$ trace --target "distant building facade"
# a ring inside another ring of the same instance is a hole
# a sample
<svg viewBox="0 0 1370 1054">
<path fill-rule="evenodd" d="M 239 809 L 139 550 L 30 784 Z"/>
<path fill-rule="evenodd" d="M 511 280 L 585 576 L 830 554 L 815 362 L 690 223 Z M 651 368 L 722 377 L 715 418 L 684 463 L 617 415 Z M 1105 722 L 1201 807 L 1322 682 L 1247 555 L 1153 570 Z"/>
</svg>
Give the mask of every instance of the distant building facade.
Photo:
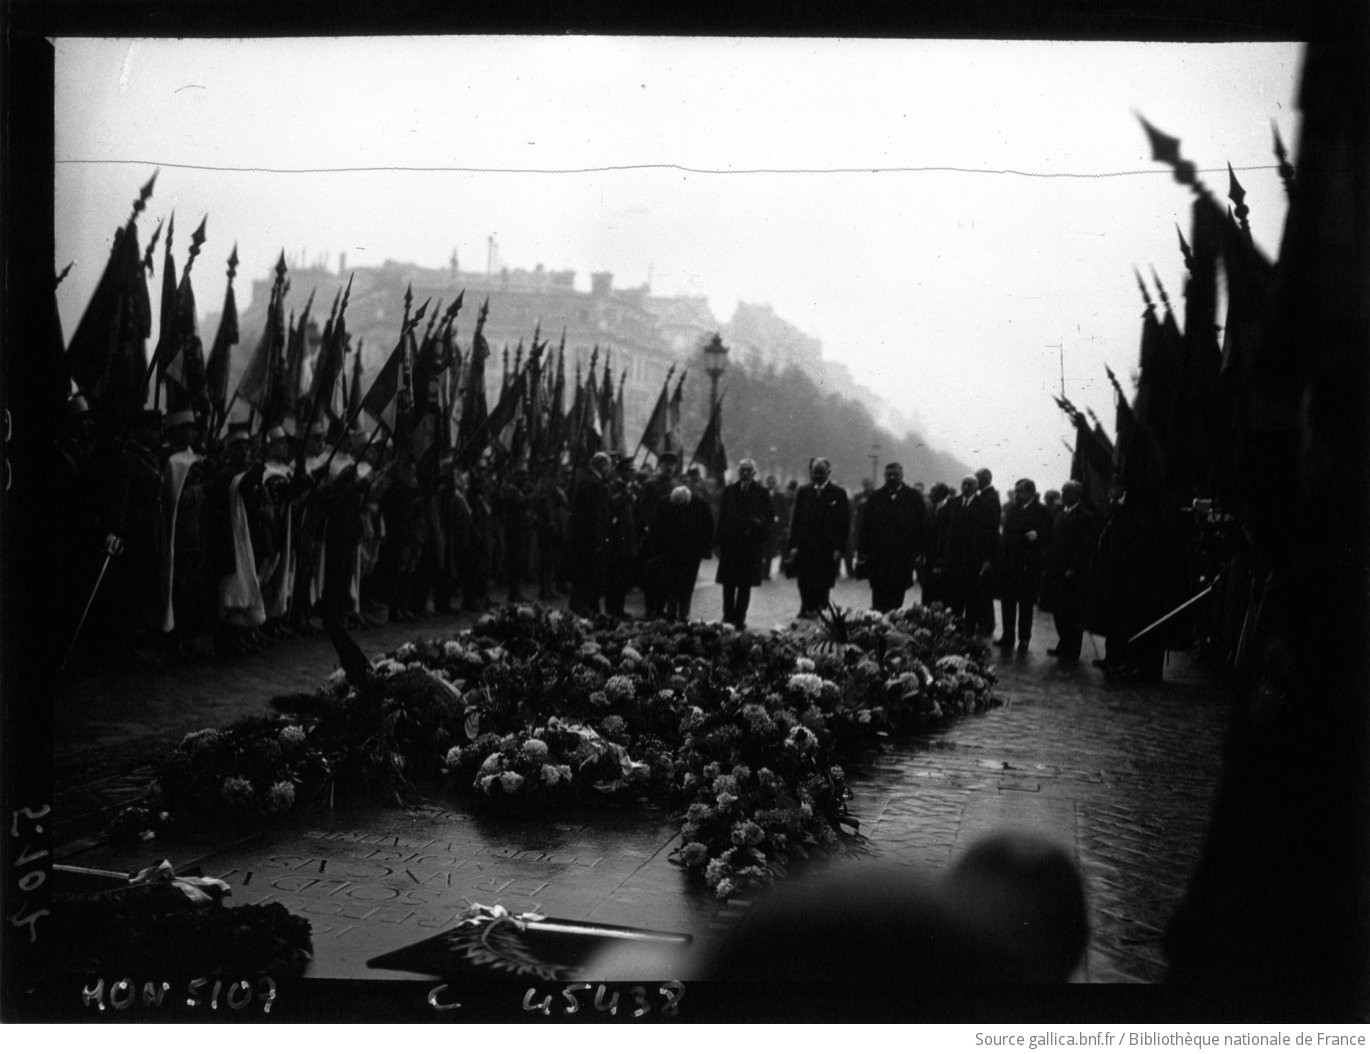
<svg viewBox="0 0 1370 1054">
<path fill-rule="evenodd" d="M 507 349 L 509 369 L 513 369 L 520 341 L 528 352 L 536 327 L 553 352 L 565 337 L 568 407 L 577 367 L 585 374 L 596 346 L 600 352 L 595 372 L 602 379 L 606 358 L 616 391 L 621 381 L 626 385 L 625 424 L 631 447 L 642 430 L 671 365 L 694 352 L 685 335 L 695 330 L 670 321 L 678 316 L 713 321 L 704 298 L 680 298 L 687 306 L 678 308 L 676 298 L 652 297 L 647 286 L 617 290 L 611 272 L 593 272 L 589 292 L 576 288 L 574 270 L 549 270 L 540 265 L 531 270 L 502 268 L 491 274 L 458 270 L 455 255 L 449 268 L 426 268 L 388 261 L 380 267 L 347 271 L 344 256 L 337 272 L 315 265 L 290 268 L 287 310 L 302 310 L 311 289 L 317 291 L 311 314 L 319 322 L 326 318 L 335 294 L 353 278 L 346 323 L 354 346 L 363 345 L 363 372 L 369 382 L 393 348 L 403 319 L 405 291 L 412 288 L 412 312 L 430 300 L 428 317 L 447 308 L 457 293 L 464 290 L 463 308 L 457 322 L 457 342 L 467 352 L 480 307 L 488 299 L 490 308 L 484 331 L 493 356 L 486 362 L 487 400 L 497 398 Z M 243 341 L 234 357 L 237 371 L 242 370 L 263 327 L 273 278 L 253 282 L 251 307 L 242 320 Z"/>
<path fill-rule="evenodd" d="M 596 372 L 601 378 L 607 354 L 615 390 L 622 379 L 626 385 L 625 424 L 631 448 L 641 434 L 670 366 L 690 360 L 717 333 L 721 333 L 734 362 L 799 368 L 822 386 L 860 399 L 899 433 L 899 416 L 878 394 L 856 386 L 845 365 L 823 359 L 823 343 L 777 315 L 771 305 L 739 302 L 731 320 L 720 324 L 703 296 L 655 296 L 647 285 L 615 289 L 612 272 L 592 272 L 589 291 L 577 288 L 575 270 L 499 268 L 489 273 L 460 270 L 455 251 L 445 269 L 395 262 L 348 271 L 345 253 L 334 271 L 321 261 L 290 264 L 286 312 L 300 312 L 313 290 L 311 335 L 315 341 L 336 295 L 353 279 L 346 321 L 355 347 L 362 346 L 364 376 L 368 383 L 394 347 L 404 313 L 405 290 L 413 287 L 412 312 L 429 300 L 429 318 L 444 309 L 461 290 L 466 295 L 456 328 L 459 347 L 467 351 L 481 304 L 488 299 L 490 308 L 485 331 L 493 356 L 486 364 L 487 400 L 497 398 L 507 349 L 512 370 L 520 340 L 528 350 L 536 326 L 553 351 L 565 333 L 568 403 L 577 365 L 587 370 L 594 347 L 601 349 Z M 253 281 L 249 306 L 241 320 L 242 341 L 235 352 L 230 390 L 254 349 L 263 327 L 273 276 Z M 707 384 L 705 376 L 691 374 L 686 385 Z M 218 321 L 211 317 L 205 325 L 209 333 Z"/>
</svg>

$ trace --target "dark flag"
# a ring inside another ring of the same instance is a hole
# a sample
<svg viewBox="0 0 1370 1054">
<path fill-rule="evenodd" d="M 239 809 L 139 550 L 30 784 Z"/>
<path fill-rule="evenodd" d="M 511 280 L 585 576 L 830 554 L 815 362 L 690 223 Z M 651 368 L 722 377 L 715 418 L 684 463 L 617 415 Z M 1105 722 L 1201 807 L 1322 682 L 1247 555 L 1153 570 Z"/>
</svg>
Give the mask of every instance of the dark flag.
<svg viewBox="0 0 1370 1054">
<path fill-rule="evenodd" d="M 520 370 L 511 380 L 499 401 L 491 411 L 486 423 L 487 443 L 496 447 L 507 456 L 514 453 L 514 441 L 518 431 L 523 401 L 526 393 L 528 378 L 527 370 Z"/>
<path fill-rule="evenodd" d="M 355 421 L 361 411 L 364 394 L 362 382 L 362 353 L 363 341 L 359 340 L 353 360 L 353 367 L 349 385 L 346 412 L 346 420 L 350 422 Z"/>
<path fill-rule="evenodd" d="M 615 451 L 620 444 L 614 432 L 614 397 L 610 361 L 610 352 L 606 350 L 602 382 L 599 394 L 599 419 L 602 431 L 601 448 L 606 451 Z"/>
<path fill-rule="evenodd" d="M 290 325 L 283 369 L 277 381 L 278 394 L 275 399 L 281 404 L 289 407 L 289 413 L 300 423 L 308 414 L 307 396 L 312 387 L 314 370 L 317 364 L 318 348 L 310 346 L 311 315 L 316 289 L 312 289 L 298 322 Z M 333 306 L 336 313 L 337 299 Z"/>
<path fill-rule="evenodd" d="M 613 429 L 615 444 L 611 452 L 620 458 L 627 456 L 626 442 L 625 401 L 625 390 L 627 370 L 621 372 L 620 379 L 614 402 L 613 415 Z"/>
<path fill-rule="evenodd" d="M 1196 202 L 1192 211 L 1191 230 L 1193 241 L 1192 251 L 1181 232 L 1179 240 L 1186 267 L 1184 344 L 1181 409 L 1189 442 L 1187 457 L 1196 491 L 1202 496 L 1216 496 L 1220 465 L 1226 464 L 1227 430 L 1221 426 L 1219 401 L 1219 372 L 1221 361 L 1216 329 L 1217 291 L 1217 267 L 1221 234 L 1214 211 Z"/>
<path fill-rule="evenodd" d="M 1099 511 L 1107 506 L 1109 485 L 1113 472 L 1111 453 L 1099 441 L 1084 415 L 1066 399 L 1056 396 L 1054 400 L 1075 426 L 1076 434 L 1070 473 L 1071 478 L 1081 483 L 1084 490 L 1084 502 Z"/>
<path fill-rule="evenodd" d="M 577 463 L 588 461 L 589 457 L 602 449 L 603 425 L 600 419 L 600 399 L 596 368 L 596 359 L 598 348 L 592 354 L 590 366 L 585 380 L 583 397 L 580 401 L 581 411 L 579 426 L 573 441 L 577 455 Z"/>
<path fill-rule="evenodd" d="M 1254 560 L 1259 586 L 1237 653 L 1221 780 L 1213 799 L 1204 847 L 1164 938 L 1169 981 L 1210 989 L 1319 992 L 1325 1016 L 1361 1014 L 1370 982 L 1370 915 L 1365 895 L 1370 851 L 1366 636 L 1367 346 L 1370 342 L 1370 221 L 1367 159 L 1370 20 L 1364 5 L 1342 5 L 1326 40 L 1320 32 L 1305 50 L 1298 102 L 1302 115 L 1297 171 L 1275 271 L 1270 275 L 1236 223 L 1227 227 L 1223 261 L 1230 280 L 1225 379 L 1243 412 L 1233 431 L 1243 450 L 1235 510 L 1242 538 L 1241 555 L 1230 566 Z"/>
<path fill-rule="evenodd" d="M 128 223 L 116 232 L 107 265 L 67 349 L 67 365 L 75 382 L 104 416 L 113 419 L 126 419 L 144 408 L 148 367 L 145 343 L 151 333 L 151 308 L 139 246 L 136 219 L 152 192 L 155 174 L 141 190 Z"/>
<path fill-rule="evenodd" d="M 1181 384 L 1185 369 L 1183 358 L 1185 347 L 1168 295 L 1153 267 L 1152 274 L 1164 311 L 1160 321 L 1160 354 L 1152 364 L 1151 388 L 1155 419 L 1152 424 L 1158 440 L 1168 453 L 1169 487 L 1187 481 L 1187 467 L 1180 464 L 1188 448 L 1188 440 L 1183 431 L 1185 423 L 1182 414 L 1184 395 Z"/>
<path fill-rule="evenodd" d="M 413 353 L 412 400 L 416 413 L 427 415 L 430 411 L 436 411 L 438 395 L 437 383 L 444 366 L 441 342 L 441 330 L 438 325 L 441 318 L 442 304 L 439 300 L 428 320 L 422 339 L 416 339 L 411 346 Z"/>
<path fill-rule="evenodd" d="M 406 334 L 402 333 L 392 352 L 383 365 L 359 404 L 359 412 L 364 411 L 376 421 L 384 421 L 386 412 L 399 391 L 401 380 L 401 371 L 406 349 Z"/>
<path fill-rule="evenodd" d="M 469 358 L 463 356 L 457 344 L 452 327 L 444 334 L 447 345 L 446 355 L 451 364 L 447 376 L 444 421 L 445 449 L 455 449 L 462 405 L 461 394 L 463 381 L 469 372 Z"/>
<path fill-rule="evenodd" d="M 538 342 L 539 330 L 536 326 L 529 358 L 529 385 L 526 404 L 527 410 L 527 419 L 526 430 L 529 447 L 534 458 L 540 459 L 544 453 L 545 433 L 546 429 L 545 384 L 542 358 L 546 345 Z"/>
<path fill-rule="evenodd" d="M 457 446 L 462 467 L 469 467 L 481 453 L 480 449 L 472 450 L 474 442 L 483 431 L 488 414 L 486 396 L 485 363 L 491 353 L 483 331 L 488 314 L 489 304 L 487 298 L 481 307 L 472 341 L 469 373 L 463 399 Z"/>
<path fill-rule="evenodd" d="M 674 370 L 674 364 L 669 369 L 660 394 L 646 424 L 643 436 L 639 444 L 639 449 L 646 448 L 657 458 L 668 449 L 666 441 L 669 424 L 669 413 L 668 406 L 670 381 Z"/>
<path fill-rule="evenodd" d="M 309 398 L 310 402 L 309 422 L 310 426 L 322 417 L 339 418 L 345 411 L 338 384 L 339 379 L 343 374 L 347 340 L 345 318 L 352 282 L 350 277 L 329 336 L 331 340 L 320 350 L 318 364 Z"/>
<path fill-rule="evenodd" d="M 691 464 L 701 464 L 720 484 L 724 484 L 727 468 L 727 458 L 721 435 L 721 408 L 723 399 L 721 395 L 719 399 L 713 406 L 707 424 L 694 455 L 691 459 Z"/>
<path fill-rule="evenodd" d="M 280 306 L 287 269 L 282 251 L 275 269 L 276 277 L 267 310 L 266 320 L 261 338 L 238 383 L 237 397 L 262 415 L 268 405 L 277 356 L 276 346 L 279 327 Z"/>
<path fill-rule="evenodd" d="M 1296 475 L 1295 440 L 1298 412 L 1297 397 L 1302 381 L 1301 356 L 1282 354 L 1269 337 L 1276 268 L 1251 241 L 1244 191 L 1233 177 L 1229 193 L 1238 207 L 1221 221 L 1224 242 L 1222 260 L 1227 280 L 1227 311 L 1223 333 L 1220 390 L 1228 408 L 1232 442 L 1232 461 L 1238 505 L 1259 516 L 1265 500 L 1263 480 Z M 1286 270 L 1281 281 L 1302 282 Z M 1283 510 L 1265 510 L 1279 516 Z"/>
<path fill-rule="evenodd" d="M 565 441 L 566 413 L 564 404 L 565 390 L 565 365 L 564 361 L 565 331 L 563 329 L 557 360 L 557 364 L 550 396 L 545 457 L 559 461 Z"/>
<path fill-rule="evenodd" d="M 665 449 L 678 453 L 683 453 L 683 445 L 680 439 L 680 428 L 682 413 L 683 384 L 688 371 L 682 371 L 668 407 L 666 435 L 664 441 Z"/>
<path fill-rule="evenodd" d="M 177 351 L 178 337 L 176 324 L 177 314 L 176 306 L 178 288 L 175 262 L 172 252 L 174 237 L 174 209 L 167 222 L 166 239 L 164 247 L 162 285 L 159 306 L 159 320 L 158 339 L 153 351 L 157 383 L 157 388 L 154 398 L 159 401 L 161 387 L 166 383 L 166 369 L 172 357 Z M 151 245 L 146 263 L 151 263 Z"/>
<path fill-rule="evenodd" d="M 199 332 L 196 305 L 190 277 L 191 269 L 205 239 L 206 220 L 193 233 L 185 266 L 177 292 L 172 324 L 176 343 L 165 366 L 168 412 L 188 409 L 205 416 L 210 410 L 203 347 Z"/>
<path fill-rule="evenodd" d="M 583 422 L 585 415 L 585 394 L 582 380 L 580 363 L 578 358 L 575 365 L 575 374 L 573 382 L 574 390 L 572 405 L 567 418 L 565 439 L 572 465 L 576 466 L 580 464 L 582 452 L 581 445 Z"/>
<path fill-rule="evenodd" d="M 206 368 L 206 379 L 207 393 L 216 421 L 221 420 L 226 412 L 226 403 L 228 395 L 228 379 L 232 348 L 240 339 L 236 301 L 233 286 L 238 261 L 236 242 L 227 263 L 227 285 L 221 317 Z"/>
</svg>

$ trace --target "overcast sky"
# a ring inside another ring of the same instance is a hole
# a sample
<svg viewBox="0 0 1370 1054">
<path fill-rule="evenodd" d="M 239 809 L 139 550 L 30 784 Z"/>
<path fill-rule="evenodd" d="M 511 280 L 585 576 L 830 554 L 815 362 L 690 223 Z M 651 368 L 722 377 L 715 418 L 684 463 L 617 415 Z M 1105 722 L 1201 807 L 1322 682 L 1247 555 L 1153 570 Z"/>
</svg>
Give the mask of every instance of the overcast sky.
<svg viewBox="0 0 1370 1054">
<path fill-rule="evenodd" d="M 1229 161 L 1247 190 L 1255 241 L 1275 256 L 1287 204 L 1270 149 L 1272 119 L 1293 153 L 1299 136 L 1295 98 L 1302 51 L 1296 44 L 1191 44 L 617 38 L 394 38 L 212 41 L 66 39 L 57 41 L 56 268 L 76 262 L 58 295 L 69 338 L 140 185 L 162 167 L 141 234 L 175 208 L 179 266 L 192 229 L 208 214 L 208 240 L 194 270 L 201 314 L 220 306 L 227 253 L 238 242 L 240 306 L 280 252 L 367 267 L 389 259 L 438 268 L 457 250 L 464 270 L 483 270 L 492 233 L 506 267 L 574 269 L 584 289 L 593 270 L 611 270 L 619 287 L 650 282 L 656 294 L 704 294 L 721 322 L 740 300 L 765 304 L 824 343 L 824 354 L 925 425 L 934 444 L 1007 480 L 1025 474 L 1056 485 L 1068 469 L 1065 422 L 1052 401 L 1064 365 L 1066 394 L 1113 425 L 1105 362 L 1126 381 L 1136 363 L 1141 303 L 1131 268 L 1155 268 L 1178 308 L 1184 283 L 1175 225 L 1188 229 L 1191 195 L 1153 162 L 1134 110 L 1177 138 L 1221 199 Z M 858 467 L 837 474 L 854 486 Z"/>
</svg>

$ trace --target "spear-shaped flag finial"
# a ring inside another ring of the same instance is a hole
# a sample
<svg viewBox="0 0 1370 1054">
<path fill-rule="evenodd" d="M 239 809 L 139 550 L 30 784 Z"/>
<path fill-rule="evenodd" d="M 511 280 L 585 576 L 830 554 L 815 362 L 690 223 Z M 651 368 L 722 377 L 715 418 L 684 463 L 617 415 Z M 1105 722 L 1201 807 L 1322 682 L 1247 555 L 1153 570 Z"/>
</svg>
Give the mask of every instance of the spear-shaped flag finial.
<svg viewBox="0 0 1370 1054">
<path fill-rule="evenodd" d="M 477 331 L 482 330 L 488 317 L 489 307 L 488 295 L 483 302 L 478 315 L 477 324 Z"/>
<path fill-rule="evenodd" d="M 1192 250 L 1179 226 L 1177 224 L 1176 229 L 1181 252 L 1185 263 L 1186 269 L 1192 274 L 1194 265 Z"/>
<path fill-rule="evenodd" d="M 1152 152 L 1152 159 L 1172 166 L 1179 163 L 1182 159 L 1179 150 L 1180 140 L 1162 132 L 1145 119 L 1141 114 L 1135 114 L 1143 127 L 1149 141 Z"/>
<path fill-rule="evenodd" d="M 230 282 L 234 279 L 239 262 L 236 241 L 227 262 L 227 275 Z"/>
<path fill-rule="evenodd" d="M 206 239 L 207 215 L 193 233 L 191 239 L 191 244 L 189 248 L 186 262 L 183 271 L 183 277 L 189 273 L 195 259 L 201 251 L 201 247 Z"/>
<path fill-rule="evenodd" d="M 1247 220 L 1250 210 L 1245 204 L 1246 192 L 1237 179 L 1230 162 L 1228 166 L 1229 178 L 1229 187 L 1228 196 L 1235 206 L 1235 215 L 1244 228 L 1248 225 Z"/>
<path fill-rule="evenodd" d="M 133 204 L 133 218 L 136 218 L 139 213 L 143 211 L 146 206 L 146 202 L 151 198 L 156 180 L 160 170 L 157 168 L 147 182 L 140 190 L 139 197 Z"/>
<path fill-rule="evenodd" d="M 1196 170 L 1193 164 L 1182 157 L 1179 150 L 1180 140 L 1162 132 L 1145 119 L 1139 112 L 1135 114 L 1143 126 L 1151 147 L 1153 160 L 1168 164 L 1173 170 L 1176 181 L 1183 184 L 1192 185 L 1196 183 Z"/>
<path fill-rule="evenodd" d="M 350 299 L 350 295 L 355 271 L 349 275 L 349 280 L 343 292 L 342 301 L 340 308 L 340 314 L 345 313 Z"/>
<path fill-rule="evenodd" d="M 74 265 L 74 261 L 68 263 L 56 277 L 54 283 L 54 288 L 58 287 L 63 281 Z"/>
<path fill-rule="evenodd" d="M 276 277 L 276 281 L 278 285 L 283 283 L 288 269 L 285 260 L 283 248 L 278 258 L 278 262 L 275 268 Z"/>
</svg>

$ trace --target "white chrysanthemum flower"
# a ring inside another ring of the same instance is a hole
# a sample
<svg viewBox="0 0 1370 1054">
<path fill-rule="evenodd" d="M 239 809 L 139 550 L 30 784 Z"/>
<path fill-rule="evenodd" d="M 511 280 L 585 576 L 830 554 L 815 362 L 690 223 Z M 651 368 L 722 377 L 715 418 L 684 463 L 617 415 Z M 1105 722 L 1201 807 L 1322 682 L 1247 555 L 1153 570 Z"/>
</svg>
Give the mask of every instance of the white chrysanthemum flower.
<svg viewBox="0 0 1370 1054">
<path fill-rule="evenodd" d="M 186 734 L 182 739 L 179 749 L 188 753 L 195 753 L 219 741 L 222 737 L 222 733 L 217 729 L 208 727 Z"/>
<path fill-rule="evenodd" d="M 296 792 L 293 783 L 282 780 L 273 784 L 267 793 L 267 805 L 269 810 L 273 812 L 283 811 L 292 807 L 295 801 Z"/>
<path fill-rule="evenodd" d="M 502 755 L 498 752 L 494 752 L 487 756 L 481 766 L 480 771 L 481 775 L 497 773 L 502 769 L 503 765 Z"/>
<path fill-rule="evenodd" d="M 255 795 L 252 785 L 247 779 L 231 775 L 223 780 L 220 789 L 221 796 L 229 803 L 241 805 L 250 802 Z"/>
<path fill-rule="evenodd" d="M 621 675 L 610 676 L 606 682 L 604 688 L 606 695 L 611 702 L 623 702 L 634 698 L 636 691 L 634 683 L 631 678 Z"/>
<path fill-rule="evenodd" d="M 548 756 L 549 751 L 549 747 L 543 740 L 536 738 L 528 738 L 524 743 L 521 749 L 524 755 L 533 761 L 540 761 Z"/>
</svg>

